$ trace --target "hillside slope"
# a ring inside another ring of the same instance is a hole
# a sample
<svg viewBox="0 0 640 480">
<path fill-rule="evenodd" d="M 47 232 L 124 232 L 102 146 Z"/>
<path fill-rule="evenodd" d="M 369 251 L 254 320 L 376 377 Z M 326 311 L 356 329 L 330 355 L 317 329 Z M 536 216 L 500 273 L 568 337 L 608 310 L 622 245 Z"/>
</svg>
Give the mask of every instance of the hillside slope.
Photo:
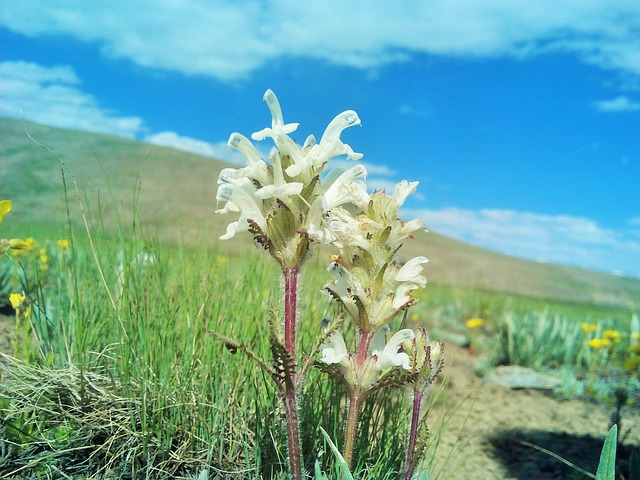
<svg viewBox="0 0 640 480">
<path fill-rule="evenodd" d="M 141 226 L 164 241 L 190 240 L 205 231 L 209 231 L 212 244 L 225 228 L 229 219 L 214 214 L 216 182 L 219 171 L 227 164 L 178 150 L 112 136 L 59 129 L 3 117 L 0 121 L 0 197 L 14 200 L 12 221 L 2 226 L 5 230 L 14 222 L 25 224 L 54 224 L 66 219 L 66 205 L 63 184 L 63 172 L 72 211 L 71 215 L 79 224 L 79 211 L 69 172 L 75 177 L 95 221 L 101 220 L 108 230 L 115 230 L 120 223 L 130 224 L 134 204 L 138 210 Z M 426 272 L 431 282 L 476 287 L 549 299 L 634 308 L 640 308 L 640 280 L 610 275 L 571 267 L 539 263 L 518 259 L 479 248 L 431 232 L 419 236 L 405 247 L 406 256 L 425 255 L 432 261 Z M 252 247 L 246 239 L 232 242 L 223 242 L 223 247 L 237 251 Z"/>
</svg>

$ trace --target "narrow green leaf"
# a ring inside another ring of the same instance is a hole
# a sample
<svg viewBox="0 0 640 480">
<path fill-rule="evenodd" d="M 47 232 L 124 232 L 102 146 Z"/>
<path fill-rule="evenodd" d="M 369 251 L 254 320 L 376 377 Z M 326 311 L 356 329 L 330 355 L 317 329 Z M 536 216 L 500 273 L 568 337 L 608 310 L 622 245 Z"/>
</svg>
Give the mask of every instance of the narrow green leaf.
<svg viewBox="0 0 640 480">
<path fill-rule="evenodd" d="M 615 463 L 616 455 L 617 433 L 617 425 L 614 424 L 611 428 L 605 440 L 600 458 L 600 460 L 596 474 L 596 480 L 615 480 Z"/>
<path fill-rule="evenodd" d="M 326 474 L 322 472 L 318 461 L 316 459 L 314 470 L 314 480 L 329 480 L 329 479 Z"/>
<path fill-rule="evenodd" d="M 342 475 L 345 480 L 353 480 L 353 477 L 350 471 L 344 458 L 325 430 L 321 427 L 319 427 L 321 432 L 328 443 L 338 463 Z"/>
</svg>

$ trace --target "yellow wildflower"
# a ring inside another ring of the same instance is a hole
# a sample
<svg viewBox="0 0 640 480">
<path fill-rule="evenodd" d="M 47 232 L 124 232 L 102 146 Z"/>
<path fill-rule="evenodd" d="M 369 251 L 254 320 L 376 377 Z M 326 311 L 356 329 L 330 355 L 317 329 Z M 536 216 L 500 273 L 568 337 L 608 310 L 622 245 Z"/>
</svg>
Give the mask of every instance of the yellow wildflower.
<svg viewBox="0 0 640 480">
<path fill-rule="evenodd" d="M 16 310 L 20 308 L 25 299 L 25 295 L 18 293 L 13 293 L 9 295 L 9 300 L 11 304 L 12 308 Z"/>
<path fill-rule="evenodd" d="M 1 200 L 0 203 L 0 223 L 1 223 L 5 215 L 11 210 L 11 205 L 13 203 L 9 200 Z"/>
<path fill-rule="evenodd" d="M 631 334 L 631 338 L 634 340 L 640 340 L 640 333 L 636 332 L 632 332 Z"/>
<path fill-rule="evenodd" d="M 40 249 L 38 254 L 37 257 L 42 263 L 46 264 L 48 261 L 48 257 L 47 252 L 45 248 L 41 248 L 43 249 Z"/>
<path fill-rule="evenodd" d="M 597 324 L 593 323 L 582 322 L 581 325 L 582 330 L 586 333 L 588 333 L 593 332 L 597 330 Z"/>
<path fill-rule="evenodd" d="M 603 330 L 603 338 L 606 339 L 611 340 L 615 342 L 620 342 L 621 338 L 620 332 L 616 330 L 607 329 L 609 330 Z"/>
<path fill-rule="evenodd" d="M 484 319 L 478 318 L 471 318 L 466 321 L 466 326 L 471 329 L 474 329 L 482 327 L 485 323 Z"/>
<path fill-rule="evenodd" d="M 410 320 L 415 322 L 419 320 L 420 318 L 419 314 L 415 313 L 412 313 L 410 317 Z"/>
<path fill-rule="evenodd" d="M 612 342 L 608 339 L 602 338 L 595 338 L 588 341 L 588 345 L 592 348 L 597 350 L 598 349 L 606 348 L 610 346 Z"/>
<path fill-rule="evenodd" d="M 70 245 L 69 240 L 65 239 L 59 239 L 61 240 L 57 240 L 56 243 L 57 246 L 63 253 L 67 251 L 68 250 Z"/>
<path fill-rule="evenodd" d="M 21 255 L 28 252 L 32 251 L 39 246 L 39 244 L 34 238 L 30 237 L 23 241 L 22 242 L 21 248 L 18 249 L 14 248 L 16 256 L 17 255 Z"/>
</svg>

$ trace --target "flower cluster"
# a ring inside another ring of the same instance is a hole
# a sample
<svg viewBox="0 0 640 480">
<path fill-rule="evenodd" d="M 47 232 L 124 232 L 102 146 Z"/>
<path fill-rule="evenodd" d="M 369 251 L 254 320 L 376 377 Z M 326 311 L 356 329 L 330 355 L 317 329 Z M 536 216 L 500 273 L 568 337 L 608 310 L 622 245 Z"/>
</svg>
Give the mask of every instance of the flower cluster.
<svg viewBox="0 0 640 480">
<path fill-rule="evenodd" d="M 248 165 L 240 169 L 226 168 L 221 171 L 218 180 L 217 200 L 226 204 L 217 213 L 239 212 L 239 219 L 228 225 L 226 233 L 220 239 L 232 239 L 237 232 L 248 231 L 253 234 L 255 240 L 267 249 L 283 268 L 299 267 L 307 258 L 314 245 L 333 240 L 324 223 L 325 215 L 336 207 L 359 200 L 367 192 L 364 184 L 354 180 L 367 176 L 366 170 L 361 164 L 321 179 L 321 175 L 332 157 L 343 155 L 358 160 L 362 155 L 355 152 L 340 140 L 341 132 L 348 127 L 361 124 L 356 112 L 348 110 L 332 119 L 318 144 L 311 134 L 301 147 L 288 135 L 299 127 L 297 123 L 285 124 L 279 102 L 273 91 L 267 89 L 264 98 L 272 114 L 272 126 L 252 134 L 252 140 L 260 141 L 270 137 L 275 145 L 269 155 L 269 162 L 265 161 L 251 141 L 240 133 L 232 133 L 227 144 L 243 153 Z"/>
<path fill-rule="evenodd" d="M 416 336 L 411 329 L 403 329 L 392 335 L 390 339 L 385 340 L 390 327 L 386 325 L 374 334 L 366 356 L 363 361 L 359 361 L 358 357 L 348 351 L 342 334 L 339 330 L 333 331 L 321 347 L 323 363 L 329 366 L 336 365 L 340 370 L 339 376 L 343 379 L 348 388 L 358 394 L 364 396 L 375 387 L 383 374 L 396 367 L 400 367 L 406 371 L 410 371 L 412 367 L 409 356 L 402 349 L 404 343 L 412 341 Z"/>
<path fill-rule="evenodd" d="M 384 386 L 412 385 L 420 398 L 442 367 L 442 343 L 430 341 L 423 330 L 403 329 L 391 335 L 389 324 L 399 314 L 415 303 L 414 291 L 428 283 L 421 270 L 428 261 L 423 255 L 404 261 L 397 254 L 404 241 L 424 226 L 420 219 L 403 222 L 397 215 L 408 196 L 415 191 L 418 182 L 400 181 L 390 196 L 383 190 L 367 193 L 365 179 L 367 172 L 363 165 L 357 164 L 350 168 L 326 171 L 331 158 L 342 155 L 354 160 L 363 157 L 339 138 L 346 128 L 361 124 L 358 116 L 352 109 L 339 114 L 330 122 L 318 143 L 311 134 L 300 146 L 289 135 L 300 126 L 296 123 L 285 123 L 278 99 L 270 89 L 263 95 L 272 116 L 272 126 L 251 134 L 254 141 L 272 140 L 274 145 L 266 161 L 248 138 L 236 132 L 231 135 L 227 144 L 244 154 L 247 165 L 241 168 L 226 168 L 220 171 L 216 199 L 224 204 L 216 213 L 237 213 L 239 218 L 229 224 L 221 239 L 226 240 L 245 230 L 251 233 L 256 243 L 264 247 L 282 268 L 284 280 L 284 331 L 273 321 L 271 338 L 274 369 L 261 362 L 281 389 L 286 412 L 291 478 L 301 478 L 296 394 L 301 378 L 312 360 L 312 355 L 299 371 L 296 367 L 296 320 L 297 276 L 300 267 L 320 244 L 330 244 L 337 248 L 338 253 L 332 256 L 328 269 L 334 277 L 324 288 L 342 307 L 347 316 L 356 324 L 359 337 L 355 353 L 350 353 L 337 323 L 326 328 L 324 343 L 319 346 L 322 357 L 315 365 L 345 381 L 350 397 L 345 442 L 345 460 L 349 466 L 354 445 L 359 406 L 369 393 Z M 412 421 L 411 429 L 414 447 L 417 423 Z M 417 420 L 420 401 L 414 409 Z M 226 343 L 235 345 L 234 341 L 224 338 Z"/>
<path fill-rule="evenodd" d="M 22 250 L 27 247 L 26 242 L 20 239 L 8 239 L 0 238 L 0 254 L 4 253 L 11 250 L 18 252 Z M 6 214 L 8 214 L 11 210 L 12 202 L 9 200 L 0 200 L 0 223 L 2 222 Z"/>
<path fill-rule="evenodd" d="M 397 254 L 403 242 L 424 226 L 420 219 L 404 222 L 398 218 L 398 211 L 408 197 L 416 188 L 419 182 L 402 181 L 396 186 L 391 196 L 382 190 L 361 197 L 356 206 L 361 210 L 356 214 L 352 214 L 353 209 L 338 207 L 329 213 L 327 222 L 339 254 L 333 256 L 328 269 L 335 277 L 333 281 L 325 285 L 325 290 L 343 306 L 348 315 L 358 326 L 360 340 L 355 354 L 348 354 L 340 333 L 335 331 L 322 347 L 323 363 L 330 365 L 335 363 L 340 365 L 338 373 L 351 389 L 364 395 L 378 385 L 390 368 L 405 373 L 415 369 L 403 347 L 415 339 L 414 331 L 405 329 L 393 334 L 385 345 L 384 340 L 389 330 L 389 323 L 401 312 L 407 309 L 416 301 L 412 293 L 417 288 L 425 286 L 427 281 L 422 273 L 423 265 L 428 262 L 427 258 L 419 256 L 402 263 Z M 336 361 L 337 357 L 331 354 L 334 350 L 340 352 L 341 361 Z M 406 382 L 411 379 L 406 375 Z"/>
</svg>

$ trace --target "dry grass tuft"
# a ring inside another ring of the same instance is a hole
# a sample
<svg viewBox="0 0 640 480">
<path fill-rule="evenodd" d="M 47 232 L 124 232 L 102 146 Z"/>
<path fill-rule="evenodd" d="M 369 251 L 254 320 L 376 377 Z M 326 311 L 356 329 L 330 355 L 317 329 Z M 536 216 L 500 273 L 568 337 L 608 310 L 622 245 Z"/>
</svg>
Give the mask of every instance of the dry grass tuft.
<svg viewBox="0 0 640 480">
<path fill-rule="evenodd" d="M 81 478 L 86 479 L 183 478 L 196 478 L 198 471 L 205 473 L 207 462 L 207 448 L 194 454 L 194 439 L 190 432 L 180 431 L 169 452 L 140 424 L 144 415 L 139 395 L 130 395 L 133 390 L 140 390 L 134 385 L 123 385 L 103 369 L 84 370 L 72 365 L 63 368 L 34 365 L 0 353 L 0 411 L 2 418 L 0 429 L 0 470 L 6 478 Z M 198 444 L 203 445 L 202 439 L 198 439 Z"/>
</svg>

